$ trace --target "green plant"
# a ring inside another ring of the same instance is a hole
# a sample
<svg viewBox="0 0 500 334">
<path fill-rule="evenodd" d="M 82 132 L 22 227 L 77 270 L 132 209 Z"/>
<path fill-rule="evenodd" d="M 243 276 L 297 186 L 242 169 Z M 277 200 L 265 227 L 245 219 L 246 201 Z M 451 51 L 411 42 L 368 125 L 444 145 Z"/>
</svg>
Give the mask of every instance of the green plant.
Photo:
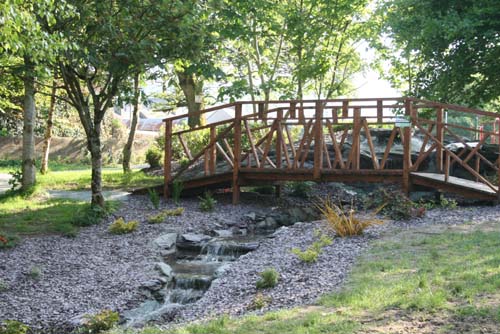
<svg viewBox="0 0 500 334">
<path fill-rule="evenodd" d="M 29 330 L 30 332 L 30 327 L 26 325 L 21 322 L 14 320 L 6 320 L 1 324 L 0 325 L 0 334 L 24 334 L 28 333 Z"/>
<path fill-rule="evenodd" d="M 161 166 L 162 161 L 163 153 L 160 149 L 155 146 L 152 146 L 147 150 L 146 155 L 146 161 L 150 166 L 152 168 L 156 168 Z"/>
<path fill-rule="evenodd" d="M 172 216 L 179 216 L 183 214 L 185 210 L 182 206 L 177 208 L 164 210 L 157 214 L 149 217 L 147 221 L 151 224 L 156 224 L 163 223 L 167 217 Z"/>
<path fill-rule="evenodd" d="M 279 278 L 279 273 L 273 268 L 268 268 L 263 271 L 260 275 L 261 278 L 256 282 L 256 288 L 259 289 L 263 289 L 275 287 L 277 285 Z"/>
<path fill-rule="evenodd" d="M 181 194 L 184 186 L 181 180 L 174 180 L 172 184 L 172 198 L 174 202 L 174 203 L 178 204 L 180 200 Z"/>
<path fill-rule="evenodd" d="M 209 191 L 205 192 L 203 197 L 199 196 L 200 202 L 199 207 L 201 211 L 209 212 L 214 210 L 217 203 L 217 202 L 213 197 Z"/>
<path fill-rule="evenodd" d="M 149 188 L 148 191 L 149 198 L 155 209 L 159 209 L 160 199 L 158 192 L 157 192 L 153 189 Z"/>
<path fill-rule="evenodd" d="M 290 190 L 290 195 L 296 197 L 308 198 L 310 195 L 312 191 L 314 183 L 309 181 L 304 182 L 300 181 L 295 181 L 297 182 L 291 182 L 287 183 L 287 188 L 291 189 Z"/>
<path fill-rule="evenodd" d="M 361 219 L 356 216 L 355 210 L 351 208 L 347 214 L 346 214 L 342 208 L 334 204 L 330 197 L 326 197 L 325 199 L 321 200 L 319 204 L 315 204 L 319 210 L 324 216 L 328 225 L 335 231 L 337 235 L 341 237 L 361 235 L 365 229 L 373 225 L 380 224 L 383 222 L 373 217 L 370 219 Z M 383 208 L 383 206 L 376 211 L 374 215 Z"/>
<path fill-rule="evenodd" d="M 108 231 L 113 234 L 125 234 L 130 233 L 134 231 L 138 228 L 139 222 L 135 221 L 133 221 L 125 222 L 124 218 L 121 217 L 117 219 L 109 226 Z"/>
<path fill-rule="evenodd" d="M 322 248 L 328 246 L 332 244 L 332 239 L 318 231 L 315 231 L 315 237 L 320 239 L 313 242 L 307 249 L 303 251 L 298 248 L 294 248 L 290 251 L 297 256 L 302 262 L 309 263 L 317 262 L 318 258 L 322 251 Z"/>
<path fill-rule="evenodd" d="M 9 288 L 8 284 L 7 284 L 4 280 L 0 279 L 0 292 L 3 292 L 8 290 Z"/>
<path fill-rule="evenodd" d="M 0 249 L 5 248 L 10 248 L 16 246 L 19 241 L 19 237 L 15 235 L 5 234 L 0 234 Z"/>
<path fill-rule="evenodd" d="M 110 310 L 104 310 L 99 313 L 92 315 L 85 315 L 85 322 L 80 332 L 80 333 L 84 333 L 93 334 L 98 333 L 112 329 L 119 321 L 120 317 L 118 313 Z"/>
<path fill-rule="evenodd" d="M 28 276 L 33 279 L 36 280 L 40 279 L 41 275 L 42 275 L 42 271 L 40 267 L 34 266 L 32 267 L 31 267 L 28 273 Z"/>
<path fill-rule="evenodd" d="M 10 176 L 11 176 L 9 180 L 8 179 L 8 183 L 10 186 L 10 190 L 13 191 L 17 189 L 21 184 L 22 180 L 22 171 L 20 170 L 17 170 L 9 172 Z"/>
<path fill-rule="evenodd" d="M 259 292 L 254 297 L 251 303 L 248 308 L 251 310 L 259 310 L 264 308 L 269 305 L 272 300 L 271 296 L 266 296 L 263 294 Z"/>
<path fill-rule="evenodd" d="M 275 187 L 271 185 L 268 185 L 264 186 L 259 186 L 251 188 L 251 191 L 261 194 L 267 195 L 271 195 L 275 193 Z"/>
<path fill-rule="evenodd" d="M 383 208 L 379 211 L 383 214 L 395 220 L 406 219 L 410 218 L 419 211 L 415 209 L 415 204 L 403 193 L 399 190 L 394 190 L 382 188 L 379 188 L 371 193 L 365 201 L 365 207 L 368 209 Z"/>
</svg>

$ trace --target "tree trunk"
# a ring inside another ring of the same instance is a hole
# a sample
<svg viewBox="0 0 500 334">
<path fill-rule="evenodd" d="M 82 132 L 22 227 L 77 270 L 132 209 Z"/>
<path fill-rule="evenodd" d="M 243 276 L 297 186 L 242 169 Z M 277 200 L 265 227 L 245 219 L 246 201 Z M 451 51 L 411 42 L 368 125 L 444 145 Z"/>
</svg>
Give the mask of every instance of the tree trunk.
<svg viewBox="0 0 500 334">
<path fill-rule="evenodd" d="M 35 184 L 36 180 L 35 153 L 35 145 L 34 128 L 36 119 L 35 100 L 35 88 L 34 65 L 28 57 L 24 57 L 25 71 L 24 80 L 24 105 L 23 128 L 23 138 L 22 161 L 22 190 L 27 190 Z"/>
<path fill-rule="evenodd" d="M 48 171 L 48 166 L 50 147 L 52 135 L 53 123 L 53 116 L 55 105 L 55 98 L 57 82 L 54 77 L 51 92 L 50 103 L 48 113 L 47 123 L 44 138 L 41 166 L 40 173 L 45 175 Z"/>
<path fill-rule="evenodd" d="M 200 79 L 197 83 L 194 76 L 195 75 L 180 71 L 176 73 L 178 77 L 179 84 L 185 96 L 188 110 L 188 124 L 191 129 L 197 126 L 202 125 L 202 116 L 198 113 L 202 109 L 203 103 L 196 103 L 196 95 L 202 95 L 203 83 Z"/>
<path fill-rule="evenodd" d="M 131 167 L 130 163 L 132 154 L 132 150 L 136 132 L 138 121 L 139 97 L 139 73 L 135 73 L 134 78 L 134 92 L 133 103 L 134 103 L 130 128 L 129 135 L 126 143 L 123 150 L 123 170 L 125 174 L 131 171 Z"/>
<path fill-rule="evenodd" d="M 88 139 L 88 148 L 91 154 L 92 171 L 91 180 L 91 206 L 98 206 L 104 209 L 105 201 L 102 192 L 102 157 L 100 135 L 100 124 L 92 131 L 92 135 Z"/>
</svg>

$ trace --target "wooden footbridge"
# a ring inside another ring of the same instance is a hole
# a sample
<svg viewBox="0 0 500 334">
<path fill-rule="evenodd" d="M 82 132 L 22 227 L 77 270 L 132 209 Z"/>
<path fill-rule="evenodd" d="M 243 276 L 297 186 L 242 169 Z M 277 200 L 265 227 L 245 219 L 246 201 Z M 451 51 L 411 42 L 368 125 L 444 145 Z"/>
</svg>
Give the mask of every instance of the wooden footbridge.
<svg viewBox="0 0 500 334">
<path fill-rule="evenodd" d="M 500 124 L 500 114 L 458 106 L 410 98 L 379 98 L 375 99 L 350 99 L 254 102 L 237 102 L 203 110 L 200 115 L 224 111 L 229 119 L 187 130 L 180 130 L 176 125 L 188 116 L 181 115 L 165 119 L 164 194 L 168 196 L 175 181 L 181 181 L 184 189 L 231 188 L 235 205 L 239 201 L 240 187 L 261 184 L 278 185 L 286 181 L 347 182 L 398 182 L 407 194 L 417 185 L 480 199 L 498 201 L 500 197 L 498 182 L 500 178 L 499 155 L 500 131 L 494 124 Z M 175 162 L 181 154 L 183 159 L 181 165 Z M 202 144 L 198 138 L 206 138 Z"/>
</svg>

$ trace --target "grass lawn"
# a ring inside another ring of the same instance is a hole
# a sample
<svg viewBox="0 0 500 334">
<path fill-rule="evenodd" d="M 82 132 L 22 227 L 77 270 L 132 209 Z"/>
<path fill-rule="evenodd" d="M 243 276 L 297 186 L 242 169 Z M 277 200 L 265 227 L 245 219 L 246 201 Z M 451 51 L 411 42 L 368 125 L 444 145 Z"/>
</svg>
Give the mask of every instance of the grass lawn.
<svg viewBox="0 0 500 334">
<path fill-rule="evenodd" d="M 340 293 L 325 295 L 317 305 L 269 313 L 259 316 L 255 315 L 238 318 L 223 317 L 205 324 L 195 324 L 173 330 L 162 330 L 153 326 L 140 330 L 142 334 L 188 333 L 236 334 L 295 333 L 299 334 L 330 333 L 499 333 L 500 321 L 500 225 L 491 223 L 479 225 L 470 224 L 450 229 L 436 226 L 425 230 L 400 232 L 377 241 L 356 265 L 347 284 Z M 122 329 L 114 329 L 110 334 L 134 333 Z"/>
</svg>

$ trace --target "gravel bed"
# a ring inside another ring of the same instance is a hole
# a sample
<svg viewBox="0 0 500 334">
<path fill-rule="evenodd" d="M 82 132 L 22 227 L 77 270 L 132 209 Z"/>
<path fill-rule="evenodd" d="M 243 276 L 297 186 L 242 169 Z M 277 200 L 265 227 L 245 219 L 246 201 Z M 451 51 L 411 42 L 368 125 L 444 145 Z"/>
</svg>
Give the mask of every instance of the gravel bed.
<svg viewBox="0 0 500 334">
<path fill-rule="evenodd" d="M 238 206 L 229 205 L 229 196 L 220 197 L 216 212 L 207 214 L 199 211 L 197 199 L 183 200 L 181 204 L 186 210 L 182 216 L 169 218 L 169 223 L 154 225 L 142 223 L 139 230 L 129 235 L 114 236 L 107 233 L 107 226 L 113 219 L 109 219 L 107 223 L 83 229 L 76 238 L 70 239 L 58 236 L 45 236 L 24 239 L 19 246 L 9 250 L 0 251 L 0 278 L 8 288 L 0 293 L 0 319 L 15 319 L 26 323 L 35 328 L 56 327 L 72 318 L 106 309 L 122 311 L 135 307 L 145 299 L 139 292 L 140 284 L 158 275 L 153 268 L 159 256 L 150 243 L 159 235 L 169 231 L 207 233 L 214 229 L 223 228 L 245 219 L 244 215 L 250 212 L 269 213 L 274 203 L 267 197 L 243 198 L 243 203 Z M 277 287 L 262 292 L 272 300 L 265 310 L 283 308 L 314 303 L 320 295 L 337 289 L 341 286 L 360 253 L 369 246 L 370 241 L 393 229 L 407 229 L 428 224 L 457 224 L 475 221 L 500 220 L 499 206 L 461 208 L 454 210 L 434 210 L 427 212 L 425 217 L 402 222 L 392 222 L 371 228 L 362 237 L 346 238 L 334 238 L 332 245 L 325 247 L 316 264 L 303 264 L 289 251 L 294 247 L 305 249 L 315 240 L 314 232 L 322 222 L 300 223 L 290 227 L 282 227 L 270 238 L 263 239 L 259 248 L 233 262 L 222 276 L 214 282 L 202 299 L 179 310 L 177 321 L 198 320 L 222 314 L 240 315 L 248 311 L 256 292 L 255 284 L 264 268 L 275 267 L 281 276 Z M 132 196 L 115 215 L 131 220 L 144 221 L 155 212 L 146 196 Z M 32 278 L 33 268 L 40 268 L 40 278 Z M 161 208 L 174 208 L 171 203 Z"/>
<path fill-rule="evenodd" d="M 15 319 L 25 323 L 36 329 L 57 328 L 71 319 L 98 312 L 104 309 L 123 311 L 137 306 L 144 298 L 139 292 L 140 284 L 158 275 L 154 270 L 154 265 L 159 256 L 151 243 L 158 235 L 175 229 L 180 232 L 195 231 L 206 231 L 222 226 L 226 221 L 243 220 L 243 214 L 253 211 L 270 210 L 258 203 L 231 206 L 226 198 L 220 199 L 217 211 L 209 214 L 199 211 L 197 198 L 184 200 L 181 204 L 185 209 L 185 213 L 180 217 L 170 217 L 168 223 L 152 225 L 145 222 L 146 218 L 158 211 L 153 209 L 147 196 L 131 196 L 108 221 L 99 225 L 82 229 L 76 238 L 69 238 L 61 236 L 45 236 L 24 238 L 19 245 L 11 249 L 0 250 L 0 282 L 3 287 L 0 291 L 0 321 L 7 319 Z M 129 235 L 112 235 L 107 232 L 108 224 L 121 215 L 127 220 L 137 220 L 142 222 L 138 230 Z M 168 204 L 159 209 L 176 207 L 172 204 Z"/>
</svg>

